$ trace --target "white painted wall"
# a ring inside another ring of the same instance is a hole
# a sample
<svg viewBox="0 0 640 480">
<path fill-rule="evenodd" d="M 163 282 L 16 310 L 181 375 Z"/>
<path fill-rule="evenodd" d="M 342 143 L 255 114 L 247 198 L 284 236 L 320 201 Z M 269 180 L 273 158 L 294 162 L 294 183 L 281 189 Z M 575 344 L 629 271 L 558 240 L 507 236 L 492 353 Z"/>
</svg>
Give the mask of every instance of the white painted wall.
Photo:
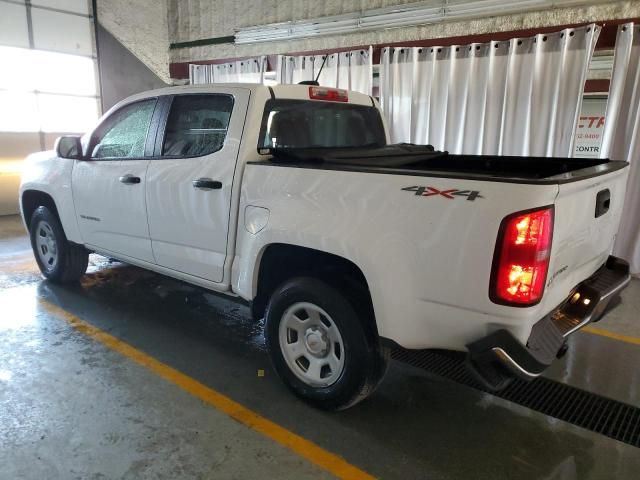
<svg viewBox="0 0 640 480">
<path fill-rule="evenodd" d="M 174 62 L 251 56 L 255 55 L 318 50 L 351 46 L 469 35 L 624 18 L 640 17 L 640 0 L 621 1 L 606 1 L 586 7 L 567 8 L 454 22 L 350 34 L 342 36 L 330 36 L 284 42 L 275 42 L 237 46 L 228 44 L 177 49 L 170 52 L 170 61 Z M 332 0 L 325 1 L 308 0 L 168 0 L 169 42 L 178 42 L 233 35 L 236 28 L 293 20 L 299 20 L 354 12 L 414 2 L 406 0 Z"/>
</svg>

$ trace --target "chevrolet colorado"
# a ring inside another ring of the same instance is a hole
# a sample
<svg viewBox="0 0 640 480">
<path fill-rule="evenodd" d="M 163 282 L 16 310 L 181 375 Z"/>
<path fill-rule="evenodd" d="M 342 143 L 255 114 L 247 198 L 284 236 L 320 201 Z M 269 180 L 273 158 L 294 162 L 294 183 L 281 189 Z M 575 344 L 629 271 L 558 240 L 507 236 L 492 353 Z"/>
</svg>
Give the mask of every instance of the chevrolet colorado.
<svg viewBox="0 0 640 480">
<path fill-rule="evenodd" d="M 265 335 L 275 370 L 293 392 L 314 405 L 326 409 L 346 409 L 371 393 L 384 375 L 390 346 L 412 349 L 443 349 L 467 352 L 468 366 L 478 379 L 491 388 L 503 388 L 513 377 L 537 377 L 566 347 L 567 337 L 588 323 L 597 320 L 629 280 L 628 264 L 610 255 L 621 214 L 627 171 L 625 162 L 593 159 L 450 155 L 427 146 L 391 144 L 377 101 L 368 95 L 310 85 L 227 85 L 170 87 L 135 95 L 112 107 L 86 136 L 61 136 L 54 151 L 36 153 L 26 159 L 20 191 L 21 210 L 42 275 L 54 282 L 76 282 L 86 271 L 89 252 L 95 252 L 249 302 L 255 319 L 266 319 Z"/>
</svg>

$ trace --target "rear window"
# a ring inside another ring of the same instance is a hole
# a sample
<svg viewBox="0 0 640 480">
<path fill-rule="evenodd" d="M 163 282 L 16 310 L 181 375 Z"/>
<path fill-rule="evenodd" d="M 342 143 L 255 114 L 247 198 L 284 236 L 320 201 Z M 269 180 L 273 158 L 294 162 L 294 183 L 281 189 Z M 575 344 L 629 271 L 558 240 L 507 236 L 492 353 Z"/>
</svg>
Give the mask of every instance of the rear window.
<svg viewBox="0 0 640 480">
<path fill-rule="evenodd" d="M 162 155 L 172 157 L 189 157 L 206 155 L 221 149 L 225 139 L 233 107 L 233 97 L 225 94 L 204 94 L 200 95 L 183 95 L 177 96 L 173 99 L 167 123 Z"/>
<path fill-rule="evenodd" d="M 340 148 L 385 146 L 386 140 L 383 125 L 378 110 L 373 107 L 324 101 L 284 100 L 273 99 L 266 102 L 258 148 L 312 148 L 335 147 Z"/>
</svg>

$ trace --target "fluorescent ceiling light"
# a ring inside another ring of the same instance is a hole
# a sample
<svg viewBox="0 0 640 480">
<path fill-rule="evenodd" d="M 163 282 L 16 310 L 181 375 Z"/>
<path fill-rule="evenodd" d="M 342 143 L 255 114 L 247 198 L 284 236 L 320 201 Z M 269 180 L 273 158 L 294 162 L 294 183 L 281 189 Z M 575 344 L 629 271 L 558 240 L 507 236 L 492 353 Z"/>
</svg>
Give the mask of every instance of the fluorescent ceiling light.
<svg viewBox="0 0 640 480">
<path fill-rule="evenodd" d="M 433 7 L 431 8 L 426 8 L 409 12 L 405 11 L 381 14 L 365 15 L 359 20 L 358 28 L 362 29 L 381 28 L 388 28 L 409 25 L 415 25 L 435 22 L 443 18 L 443 9 L 440 7 Z"/>
<path fill-rule="evenodd" d="M 539 10 L 598 3 L 603 3 L 603 0 L 513 0 L 506 2 L 502 0 L 430 0 L 392 7 L 369 10 L 363 12 L 305 20 L 284 22 L 238 29 L 235 34 L 235 44 L 245 44 L 306 38 L 324 35 L 338 35 L 371 30 L 415 26 L 451 20 L 495 16 Z"/>
<path fill-rule="evenodd" d="M 517 12 L 525 12 L 525 11 L 552 7 L 554 2 L 546 0 L 519 0 L 508 2 L 501 0 L 478 0 L 480 1 L 448 2 L 445 8 L 446 16 L 449 17 L 484 16 L 503 14 Z M 563 2 L 555 2 L 556 6 Z"/>
</svg>

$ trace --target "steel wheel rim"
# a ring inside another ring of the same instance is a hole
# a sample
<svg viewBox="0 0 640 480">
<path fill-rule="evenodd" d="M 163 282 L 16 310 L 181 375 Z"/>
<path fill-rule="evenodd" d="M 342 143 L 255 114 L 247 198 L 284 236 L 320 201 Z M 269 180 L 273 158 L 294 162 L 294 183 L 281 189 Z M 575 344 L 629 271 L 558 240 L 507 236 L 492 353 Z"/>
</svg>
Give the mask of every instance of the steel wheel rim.
<svg viewBox="0 0 640 480">
<path fill-rule="evenodd" d="M 39 221 L 36 227 L 35 236 L 36 250 L 42 264 L 47 271 L 52 271 L 56 267 L 58 260 L 58 248 L 56 239 L 51 225 L 45 221 Z"/>
<path fill-rule="evenodd" d="M 298 302 L 289 307 L 283 314 L 279 328 L 279 342 L 284 359 L 291 371 L 302 381 L 306 384 L 315 387 L 327 387 L 338 381 L 344 369 L 345 349 L 341 334 L 335 322 L 324 310 L 314 304 L 306 302 Z"/>
</svg>

